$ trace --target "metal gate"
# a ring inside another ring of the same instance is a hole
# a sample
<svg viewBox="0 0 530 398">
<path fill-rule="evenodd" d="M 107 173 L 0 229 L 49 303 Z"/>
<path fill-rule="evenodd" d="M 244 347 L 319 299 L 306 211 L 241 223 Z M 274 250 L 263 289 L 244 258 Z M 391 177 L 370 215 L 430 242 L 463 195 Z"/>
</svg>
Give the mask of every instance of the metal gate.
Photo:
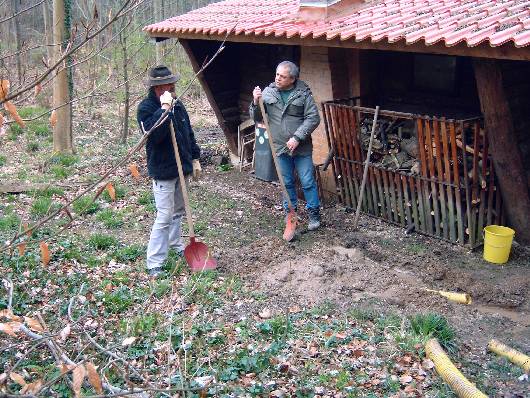
<svg viewBox="0 0 530 398">
<path fill-rule="evenodd" d="M 370 161 L 365 193 L 361 208 L 363 212 L 422 233 L 463 245 L 477 246 L 483 243 L 482 229 L 486 225 L 503 223 L 502 202 L 500 192 L 496 185 L 493 164 L 488 152 L 488 141 L 479 118 L 460 120 L 430 117 L 382 110 L 380 114 L 382 124 L 393 125 L 404 123 L 413 126 L 416 151 L 408 151 L 416 153 L 415 165 L 409 171 L 400 167 L 396 155 L 403 150 L 405 140 L 398 134 L 387 133 L 392 140 L 391 148 L 382 149 L 383 159 L 388 156 L 396 159 L 395 165 L 389 167 L 382 162 Z M 353 208 L 357 206 L 367 145 L 363 141 L 364 122 L 374 116 L 374 109 L 327 102 L 323 104 L 324 119 L 329 147 L 335 151 L 332 166 L 340 201 L 345 205 Z M 377 131 L 382 135 L 383 126 Z"/>
</svg>

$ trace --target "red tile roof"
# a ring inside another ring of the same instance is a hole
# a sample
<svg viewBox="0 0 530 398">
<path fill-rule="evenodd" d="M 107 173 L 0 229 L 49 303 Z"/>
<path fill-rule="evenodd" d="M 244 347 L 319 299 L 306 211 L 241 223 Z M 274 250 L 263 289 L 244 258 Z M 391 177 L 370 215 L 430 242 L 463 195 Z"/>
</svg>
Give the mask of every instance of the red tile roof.
<svg viewBox="0 0 530 398">
<path fill-rule="evenodd" d="M 234 30 L 232 34 L 262 36 L 316 38 L 377 42 L 382 41 L 393 43 L 403 40 L 407 44 L 421 42 L 428 46 L 440 42 L 447 46 L 453 46 L 462 42 L 472 47 L 485 42 L 494 47 L 511 42 L 517 47 L 524 47 L 530 45 L 530 0 L 377 0 L 367 2 L 359 9 L 349 14 L 324 21 L 313 22 L 301 21 L 298 16 L 299 0 L 225 0 L 152 25 L 147 26 L 143 29 L 153 36 L 178 36 L 183 34 L 225 36 L 227 31 Z"/>
</svg>

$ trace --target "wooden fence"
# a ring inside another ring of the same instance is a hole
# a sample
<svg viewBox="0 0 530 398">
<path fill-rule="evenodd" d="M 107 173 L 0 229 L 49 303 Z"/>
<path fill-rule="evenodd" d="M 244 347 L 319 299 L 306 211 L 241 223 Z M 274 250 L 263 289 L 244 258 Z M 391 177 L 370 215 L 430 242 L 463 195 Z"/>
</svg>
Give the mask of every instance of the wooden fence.
<svg viewBox="0 0 530 398">
<path fill-rule="evenodd" d="M 492 224 L 503 224 L 502 202 L 500 192 L 496 185 L 492 161 L 489 155 L 487 136 L 481 128 L 481 118 L 461 120 L 430 117 L 382 110 L 379 115 L 388 119 L 406 119 L 413 122 L 418 144 L 417 148 L 419 165 L 417 172 L 407 172 L 396 170 L 370 163 L 365 193 L 361 209 L 366 213 L 425 234 L 463 245 L 475 247 L 483 243 L 482 227 Z M 373 117 L 374 109 L 331 103 L 323 103 L 323 112 L 328 144 L 335 151 L 332 166 L 340 202 L 355 209 L 358 200 L 366 152 L 362 145 L 360 122 L 366 116 Z"/>
</svg>

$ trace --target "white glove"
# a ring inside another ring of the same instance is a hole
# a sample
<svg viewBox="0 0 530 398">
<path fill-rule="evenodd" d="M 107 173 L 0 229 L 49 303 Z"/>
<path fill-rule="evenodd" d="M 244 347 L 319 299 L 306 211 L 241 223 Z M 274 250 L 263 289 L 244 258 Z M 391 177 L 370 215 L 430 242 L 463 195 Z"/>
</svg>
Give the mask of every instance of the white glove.
<svg viewBox="0 0 530 398">
<path fill-rule="evenodd" d="M 201 162 L 197 159 L 192 160 L 193 170 L 192 176 L 194 181 L 198 181 L 201 175 L 202 169 L 200 163 Z"/>
<path fill-rule="evenodd" d="M 172 95 L 169 91 L 165 91 L 160 97 L 161 106 L 162 105 L 166 105 L 164 104 L 171 106 L 173 99 Z"/>
</svg>

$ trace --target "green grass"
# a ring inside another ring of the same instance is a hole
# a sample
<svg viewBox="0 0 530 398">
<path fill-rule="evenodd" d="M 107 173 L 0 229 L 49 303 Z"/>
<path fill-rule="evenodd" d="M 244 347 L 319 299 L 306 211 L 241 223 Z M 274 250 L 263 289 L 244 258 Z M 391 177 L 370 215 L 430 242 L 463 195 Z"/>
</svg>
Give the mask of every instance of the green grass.
<svg viewBox="0 0 530 398">
<path fill-rule="evenodd" d="M 50 167 L 50 171 L 54 178 L 60 180 L 66 179 L 69 176 L 70 172 L 65 166 L 61 165 L 53 165 Z"/>
<path fill-rule="evenodd" d="M 3 216 L 0 216 L 0 231 L 3 232 L 9 232 L 14 230 L 18 228 L 20 224 L 20 219 L 14 212 L 8 211 L 10 212 L 6 212 Z"/>
<path fill-rule="evenodd" d="M 133 262 L 144 255 L 146 250 L 144 246 L 137 244 L 132 244 L 132 245 L 121 247 L 115 250 L 113 254 L 112 253 L 113 258 L 117 261 L 121 263 L 126 263 Z"/>
<path fill-rule="evenodd" d="M 31 214 L 36 217 L 41 217 L 51 213 L 55 211 L 59 208 L 59 204 L 53 202 L 52 198 L 44 196 L 35 199 L 32 205 L 31 210 Z"/>
<path fill-rule="evenodd" d="M 109 208 L 108 208 L 101 211 L 97 214 L 96 219 L 100 222 L 107 228 L 113 229 L 121 227 L 124 223 L 123 213 Z"/>
<path fill-rule="evenodd" d="M 430 338 L 437 338 L 443 348 L 452 353 L 456 351 L 455 333 L 444 317 L 438 314 L 429 313 L 427 314 L 420 314 L 413 316 L 409 319 L 411 328 L 411 329 L 415 335 L 420 336 L 426 340 Z"/>
<path fill-rule="evenodd" d="M 118 246 L 118 240 L 112 236 L 99 233 L 91 235 L 88 241 L 89 246 L 95 249 L 100 250 L 105 250 L 114 247 Z"/>
<path fill-rule="evenodd" d="M 58 187 L 56 187 L 50 186 L 40 190 L 31 191 L 32 194 L 36 197 L 45 197 L 50 198 L 54 196 L 64 196 L 65 193 L 63 189 Z"/>
<path fill-rule="evenodd" d="M 123 199 L 127 193 L 126 189 L 122 186 L 116 183 L 113 183 L 113 185 L 115 192 L 116 199 Z M 103 199 L 108 202 L 112 202 L 112 199 L 111 199 L 107 189 L 105 189 L 102 194 Z"/>
<path fill-rule="evenodd" d="M 4 166 L 7 161 L 7 157 L 4 155 L 0 155 L 0 167 Z"/>
<path fill-rule="evenodd" d="M 26 150 L 29 152 L 35 152 L 39 151 L 40 147 L 38 142 L 32 141 L 27 144 Z"/>
<path fill-rule="evenodd" d="M 50 163 L 53 164 L 60 165 L 65 167 L 69 167 L 77 163 L 79 159 L 79 157 L 75 155 L 71 154 L 63 153 L 59 153 L 54 155 L 50 158 Z"/>
<path fill-rule="evenodd" d="M 115 289 L 110 292 L 106 292 L 103 297 L 103 301 L 105 308 L 106 312 L 114 314 L 122 313 L 128 309 L 134 302 L 134 298 L 130 288 L 127 286 L 121 286 Z"/>
<path fill-rule="evenodd" d="M 93 202 L 92 198 L 88 196 L 84 196 L 73 202 L 72 206 L 75 212 L 75 213 L 83 215 L 91 214 L 95 213 L 100 209 L 100 205 L 95 201 Z"/>
<path fill-rule="evenodd" d="M 16 141 L 17 140 L 19 136 L 23 134 L 23 130 L 18 124 L 14 123 L 10 126 L 7 138 L 12 141 Z"/>
</svg>

